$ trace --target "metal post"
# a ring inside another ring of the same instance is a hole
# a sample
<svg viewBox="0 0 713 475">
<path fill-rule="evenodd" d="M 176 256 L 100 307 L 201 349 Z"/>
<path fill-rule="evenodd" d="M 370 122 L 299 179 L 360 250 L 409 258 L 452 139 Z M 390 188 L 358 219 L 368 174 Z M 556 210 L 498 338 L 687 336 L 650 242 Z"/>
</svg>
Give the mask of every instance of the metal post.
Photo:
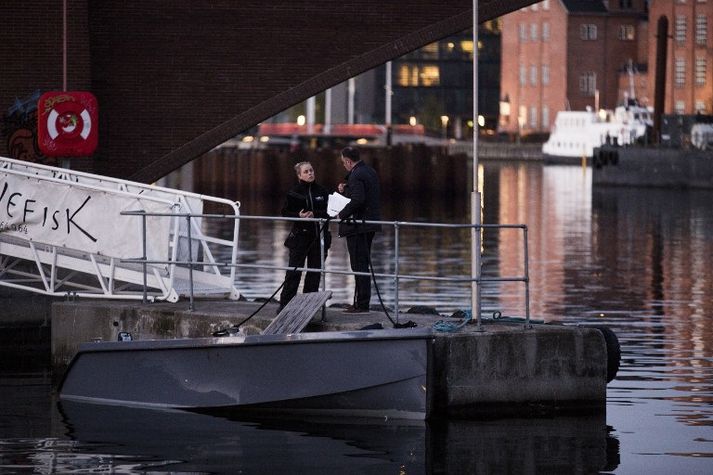
<svg viewBox="0 0 713 475">
<path fill-rule="evenodd" d="M 143 292 L 142 303 L 147 304 L 147 266 L 146 262 L 147 258 L 146 245 L 146 216 L 145 211 L 142 210 L 143 215 L 142 216 L 142 253 L 143 285 Z"/>
<path fill-rule="evenodd" d="M 529 328 L 531 327 L 530 320 L 529 291 L 529 262 L 528 239 L 528 231 L 527 226 L 524 226 L 523 234 L 524 234 L 524 261 L 525 283 L 525 299 L 526 321 L 526 327 Z"/>
<path fill-rule="evenodd" d="M 193 270 L 192 245 L 191 226 L 191 216 L 189 215 L 186 217 L 187 221 L 188 249 L 189 255 L 189 284 L 190 288 L 189 301 L 189 310 L 192 311 L 194 310 L 194 293 Z"/>
<path fill-rule="evenodd" d="M 395 229 L 394 234 L 395 238 L 394 239 L 394 257 L 395 261 L 394 276 L 395 293 L 394 302 L 396 318 L 396 322 L 399 323 L 399 223 L 395 221 L 394 226 Z"/>
<path fill-rule="evenodd" d="M 320 254 L 320 282 L 321 290 L 324 291 L 326 290 L 325 257 L 324 252 L 324 248 L 325 244 L 324 239 L 325 229 L 324 220 L 320 219 L 319 223 L 320 234 L 319 232 Z M 322 313 L 321 320 L 323 323 L 326 319 L 326 305 L 322 305 Z"/>
<path fill-rule="evenodd" d="M 473 116 L 473 191 L 471 197 L 471 221 L 473 225 L 471 229 L 471 273 L 473 281 L 471 283 L 471 298 L 473 311 L 476 315 L 477 331 L 482 331 L 480 291 L 481 265 L 480 246 L 481 220 L 481 196 L 479 191 L 478 168 L 478 53 L 478 0 L 473 0 Z"/>
</svg>

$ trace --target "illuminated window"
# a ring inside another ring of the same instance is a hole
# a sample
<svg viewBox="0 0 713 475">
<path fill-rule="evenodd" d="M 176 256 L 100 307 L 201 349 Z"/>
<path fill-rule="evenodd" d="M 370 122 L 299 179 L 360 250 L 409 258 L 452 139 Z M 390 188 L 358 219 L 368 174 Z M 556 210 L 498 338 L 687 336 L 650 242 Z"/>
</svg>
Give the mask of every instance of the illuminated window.
<svg viewBox="0 0 713 475">
<path fill-rule="evenodd" d="M 696 43 L 700 45 L 705 45 L 707 42 L 707 15 L 696 15 L 696 31 L 695 35 L 696 39 Z"/>
<path fill-rule="evenodd" d="M 468 54 L 469 57 L 472 58 L 473 52 L 473 41 L 471 40 L 462 40 L 460 43 L 460 47 L 463 52 L 464 53 Z"/>
<path fill-rule="evenodd" d="M 698 86 L 704 86 L 706 83 L 707 62 L 705 57 L 697 57 L 695 61 L 695 84 Z"/>
<path fill-rule="evenodd" d="M 619 30 L 619 39 L 621 40 L 630 41 L 635 39 L 635 29 L 633 25 L 620 25 Z"/>
<path fill-rule="evenodd" d="M 674 82 L 677 87 L 683 87 L 685 83 L 686 74 L 685 59 L 683 58 L 676 58 L 674 68 Z"/>
<path fill-rule="evenodd" d="M 420 85 L 425 86 L 435 86 L 439 85 L 440 81 L 440 74 L 439 67 L 434 65 L 429 66 L 423 66 L 420 73 Z"/>
<path fill-rule="evenodd" d="M 583 40 L 597 40 L 597 26 L 593 24 L 581 24 L 580 27 L 580 38 Z"/>
<path fill-rule="evenodd" d="M 427 58 L 438 59 L 439 55 L 438 43 L 437 42 L 426 45 L 419 50 L 423 58 Z"/>
<path fill-rule="evenodd" d="M 676 41 L 680 43 L 681 42 L 685 42 L 686 38 L 687 19 L 686 16 L 678 15 L 675 20 L 675 29 L 674 36 Z"/>
</svg>

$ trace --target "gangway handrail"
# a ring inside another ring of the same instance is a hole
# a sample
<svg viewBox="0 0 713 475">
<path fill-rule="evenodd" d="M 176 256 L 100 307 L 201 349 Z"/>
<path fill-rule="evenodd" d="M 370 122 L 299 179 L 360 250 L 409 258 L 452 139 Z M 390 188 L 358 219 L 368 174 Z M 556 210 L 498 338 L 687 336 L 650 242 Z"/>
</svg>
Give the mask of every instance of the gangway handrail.
<svg viewBox="0 0 713 475">
<path fill-rule="evenodd" d="M 23 236 L 18 232 L 2 233 L 0 235 L 0 285 L 56 296 L 69 294 L 102 298 L 145 298 L 145 289 L 143 296 L 127 290 L 132 282 L 132 265 L 110 250 L 95 252 L 85 249 L 79 249 L 70 242 L 50 242 L 43 240 L 42 234 Z M 183 211 L 189 213 L 203 209 L 203 201 L 209 201 L 227 206 L 235 212 L 232 216 L 239 215 L 239 202 L 135 182 L 0 157 L 0 173 L 17 180 L 23 188 L 27 180 L 38 180 L 38 186 L 48 182 L 57 191 L 57 185 L 96 194 L 106 194 L 158 205 L 174 210 L 168 215 Z M 177 301 L 180 289 L 175 288 L 176 277 L 193 271 L 193 265 L 188 269 L 178 268 L 183 257 L 178 253 L 183 239 L 191 246 L 198 243 L 203 253 L 196 256 L 203 271 L 199 278 L 206 283 L 205 292 L 221 292 L 229 294 L 232 299 L 240 296 L 235 286 L 235 267 L 229 268 L 230 276 L 223 276 L 208 244 L 230 247 L 231 263 L 237 263 L 237 244 L 239 220 L 235 220 L 232 240 L 204 235 L 197 213 L 192 213 L 197 217 L 188 219 L 184 223 L 176 215 L 168 228 L 167 259 L 149 270 L 152 288 L 159 290 L 150 299 Z M 95 276 L 99 285 L 89 285 L 78 276 Z M 16 231 L 18 226 L 16 219 L 11 226 L 0 231 Z M 66 269 L 67 275 L 58 278 L 58 269 Z M 138 275 L 147 275 L 143 270 Z M 190 291 L 195 286 L 192 281 Z"/>
<path fill-rule="evenodd" d="M 414 280 L 429 280 L 462 283 L 469 282 L 474 282 L 479 285 L 485 282 L 523 282 L 525 289 L 525 326 L 530 328 L 529 281 L 529 255 L 527 237 L 528 228 L 526 224 L 489 224 L 457 223 L 438 223 L 397 221 L 363 220 L 359 224 L 372 224 L 393 226 L 395 234 L 394 273 L 373 273 L 374 277 L 392 278 L 395 283 L 395 293 L 394 304 L 397 324 L 399 318 L 398 283 L 399 279 Z M 518 229 L 523 231 L 523 275 L 519 276 L 491 277 L 446 277 L 415 275 L 403 275 L 398 272 L 399 267 L 398 262 L 399 230 L 401 226 L 447 228 L 500 229 Z M 371 276 L 372 273 L 326 269 L 323 260 L 319 268 L 278 266 L 259 264 L 222 263 L 217 265 L 234 268 L 255 268 L 277 270 L 317 271 L 323 275 L 328 273 L 333 274 L 361 276 Z M 240 220 L 302 222 L 309 221 L 319 223 L 320 227 L 330 221 L 323 218 L 303 218 L 268 216 L 256 216 L 244 215 L 235 217 L 222 214 L 202 214 L 198 216 L 207 219 L 235 219 Z M 121 214 L 149 216 L 175 216 L 167 213 L 150 213 L 126 211 Z M 473 313 L 479 316 L 482 311 L 480 301 L 474 303 Z M 160 261 L 136 259 L 135 262 L 156 263 Z M 176 216 L 189 217 L 193 215 L 177 212 Z M 320 246 L 324 255 L 324 242 L 320 239 Z M 196 264 L 196 262 L 187 261 L 182 263 L 187 265 Z M 321 279 L 322 291 L 326 282 Z M 193 308 L 192 298 L 189 307 Z"/>
</svg>

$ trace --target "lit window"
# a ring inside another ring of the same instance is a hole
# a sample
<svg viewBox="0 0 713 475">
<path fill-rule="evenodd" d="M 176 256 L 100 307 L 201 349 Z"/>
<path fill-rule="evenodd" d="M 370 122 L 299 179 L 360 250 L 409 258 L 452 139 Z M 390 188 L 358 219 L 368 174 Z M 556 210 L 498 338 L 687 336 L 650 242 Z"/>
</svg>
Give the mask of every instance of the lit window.
<svg viewBox="0 0 713 475">
<path fill-rule="evenodd" d="M 677 87 L 683 87 L 685 83 L 686 73 L 685 62 L 685 58 L 676 58 L 674 68 L 674 82 Z"/>
<path fill-rule="evenodd" d="M 400 66 L 396 77 L 398 85 L 406 87 L 409 86 L 437 86 L 440 82 L 440 72 L 438 66 L 430 65 L 424 66 L 412 65 L 402 65 Z"/>
<path fill-rule="evenodd" d="M 697 86 L 704 86 L 706 83 L 707 62 L 705 57 L 697 57 L 695 61 L 695 82 Z"/>
<path fill-rule="evenodd" d="M 677 15 L 675 21 L 675 30 L 674 37 L 677 42 L 685 42 L 686 38 L 687 19 L 686 16 L 681 15 Z"/>
<path fill-rule="evenodd" d="M 677 100 L 675 103 L 675 112 L 678 114 L 683 114 L 685 111 L 685 102 L 681 100 Z"/>
<path fill-rule="evenodd" d="M 467 54 L 470 58 L 472 58 L 473 52 L 473 41 L 471 40 L 462 40 L 460 43 L 460 47 L 463 52 Z"/>
<path fill-rule="evenodd" d="M 422 47 L 419 51 L 423 58 L 431 58 L 436 59 L 439 57 L 439 53 L 438 42 L 434 42 Z"/>
<path fill-rule="evenodd" d="M 580 27 L 580 38 L 583 40 L 597 40 L 597 26 L 593 24 L 581 24 Z"/>
<path fill-rule="evenodd" d="M 587 72 L 580 75 L 579 82 L 579 88 L 582 95 L 587 96 L 593 96 L 595 92 L 596 88 L 596 73 L 592 72 Z"/>
<path fill-rule="evenodd" d="M 439 85 L 440 81 L 440 74 L 439 67 L 434 65 L 429 66 L 423 66 L 420 75 L 420 85 L 425 86 L 435 86 Z"/>
<path fill-rule="evenodd" d="M 635 39 L 635 29 L 633 25 L 620 25 L 619 30 L 619 39 L 621 40 L 630 41 Z"/>
<path fill-rule="evenodd" d="M 543 22 L 542 27 L 542 37 L 543 41 L 548 41 L 550 37 L 550 26 L 549 22 Z"/>
<path fill-rule="evenodd" d="M 707 42 L 707 15 L 696 15 L 696 31 L 695 35 L 696 39 L 696 43 L 700 45 L 705 45 Z"/>
</svg>

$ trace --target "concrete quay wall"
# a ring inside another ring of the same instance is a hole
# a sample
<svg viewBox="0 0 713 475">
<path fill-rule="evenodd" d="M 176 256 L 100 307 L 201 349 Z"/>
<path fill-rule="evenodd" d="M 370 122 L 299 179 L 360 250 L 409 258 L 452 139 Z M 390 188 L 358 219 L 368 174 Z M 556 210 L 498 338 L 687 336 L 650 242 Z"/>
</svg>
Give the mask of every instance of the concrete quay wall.
<svg viewBox="0 0 713 475">
<path fill-rule="evenodd" d="M 429 392 L 436 414 L 451 416 L 486 417 L 539 414 L 543 412 L 574 413 L 604 411 L 606 400 L 607 349 L 602 335 L 597 329 L 555 325 L 535 325 L 528 329 L 521 324 L 484 324 L 484 331 L 476 332 L 474 324 L 457 333 L 436 333 L 433 349 L 433 364 L 429 376 Z M 203 337 L 210 336 L 212 332 L 241 322 L 260 305 L 253 302 L 197 302 L 194 310 L 190 311 L 181 304 L 147 304 L 103 301 L 97 302 L 81 301 L 77 302 L 57 302 L 52 305 L 52 359 L 57 373 L 61 374 L 81 343 L 97 339 L 116 340 L 120 331 L 129 331 L 135 339 Z M 324 322 L 320 314 L 316 315 L 305 331 L 353 330 L 378 322 L 389 328 L 391 324 L 382 313 L 374 312 L 363 315 L 344 315 L 339 310 L 329 308 Z M 275 317 L 276 304 L 269 304 L 243 327 L 246 333 L 257 333 Z M 430 327 L 435 320 L 433 315 L 402 314 L 401 321 L 412 320 L 420 327 Z"/>
<path fill-rule="evenodd" d="M 596 150 L 592 162 L 593 166 L 592 181 L 593 185 L 656 187 L 713 189 L 713 151 L 704 151 L 663 148 L 628 147 L 605 147 Z"/>
</svg>

